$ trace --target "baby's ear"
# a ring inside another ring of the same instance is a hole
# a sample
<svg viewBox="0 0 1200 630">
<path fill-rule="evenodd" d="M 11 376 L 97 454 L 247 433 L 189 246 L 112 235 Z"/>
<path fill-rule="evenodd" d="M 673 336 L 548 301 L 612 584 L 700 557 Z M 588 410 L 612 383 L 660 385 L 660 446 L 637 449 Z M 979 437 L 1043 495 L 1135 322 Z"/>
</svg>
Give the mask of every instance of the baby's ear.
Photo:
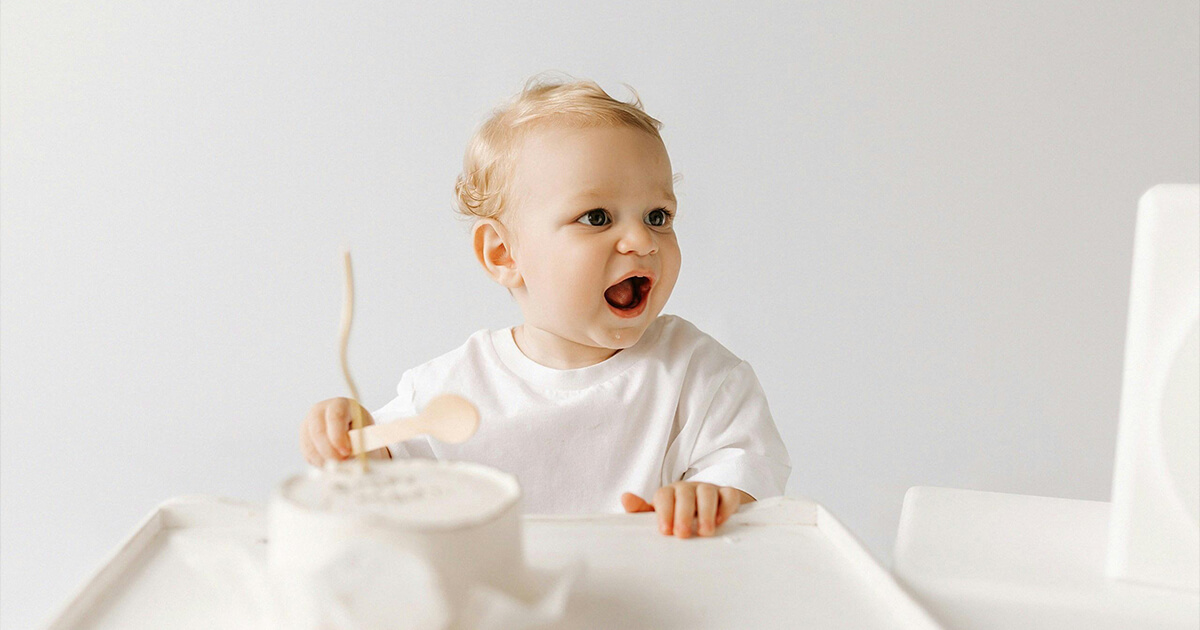
<svg viewBox="0 0 1200 630">
<path fill-rule="evenodd" d="M 523 281 L 512 254 L 510 234 L 506 227 L 497 220 L 489 218 L 480 218 L 475 224 L 472 232 L 474 249 L 477 259 L 492 279 L 511 290 L 521 286 Z"/>
</svg>

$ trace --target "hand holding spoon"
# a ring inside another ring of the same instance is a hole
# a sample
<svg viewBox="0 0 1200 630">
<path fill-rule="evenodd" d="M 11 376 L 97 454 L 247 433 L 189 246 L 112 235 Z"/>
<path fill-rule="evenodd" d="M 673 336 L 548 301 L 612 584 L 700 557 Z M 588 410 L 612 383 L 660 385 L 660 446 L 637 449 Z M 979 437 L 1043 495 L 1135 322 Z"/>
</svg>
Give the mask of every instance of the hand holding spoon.
<svg viewBox="0 0 1200 630">
<path fill-rule="evenodd" d="M 420 413 L 415 416 L 385 423 L 372 425 L 349 431 L 354 454 L 359 454 L 422 435 L 428 435 L 444 443 L 455 444 L 462 443 L 474 435 L 479 425 L 479 414 L 475 406 L 460 396 L 452 394 L 444 394 L 431 399 Z"/>
</svg>

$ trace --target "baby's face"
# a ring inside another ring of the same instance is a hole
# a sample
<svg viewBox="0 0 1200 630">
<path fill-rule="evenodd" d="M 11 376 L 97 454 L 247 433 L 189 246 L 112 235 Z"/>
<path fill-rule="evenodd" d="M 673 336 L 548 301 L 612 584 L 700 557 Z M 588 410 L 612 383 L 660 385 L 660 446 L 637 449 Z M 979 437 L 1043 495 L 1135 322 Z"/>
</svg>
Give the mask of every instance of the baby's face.
<svg viewBox="0 0 1200 630">
<path fill-rule="evenodd" d="M 523 282 L 513 290 L 527 323 L 576 344 L 619 350 L 633 345 L 663 309 L 678 278 L 681 256 L 673 225 L 676 208 L 670 159 L 662 142 L 646 132 L 626 127 L 573 128 L 553 126 L 533 131 L 521 144 L 512 179 L 513 211 L 506 218 L 513 236 L 512 255 Z"/>
</svg>

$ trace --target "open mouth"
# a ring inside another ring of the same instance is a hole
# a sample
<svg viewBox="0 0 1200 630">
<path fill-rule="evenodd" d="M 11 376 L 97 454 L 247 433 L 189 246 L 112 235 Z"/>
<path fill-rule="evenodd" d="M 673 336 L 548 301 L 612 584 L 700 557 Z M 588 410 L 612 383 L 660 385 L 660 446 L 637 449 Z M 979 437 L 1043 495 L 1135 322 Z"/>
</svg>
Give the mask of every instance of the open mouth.
<svg viewBox="0 0 1200 630">
<path fill-rule="evenodd" d="M 652 286 L 652 279 L 641 276 L 634 276 L 625 279 L 610 287 L 605 291 L 604 295 L 607 302 L 618 315 L 633 316 L 640 313 Z"/>
</svg>

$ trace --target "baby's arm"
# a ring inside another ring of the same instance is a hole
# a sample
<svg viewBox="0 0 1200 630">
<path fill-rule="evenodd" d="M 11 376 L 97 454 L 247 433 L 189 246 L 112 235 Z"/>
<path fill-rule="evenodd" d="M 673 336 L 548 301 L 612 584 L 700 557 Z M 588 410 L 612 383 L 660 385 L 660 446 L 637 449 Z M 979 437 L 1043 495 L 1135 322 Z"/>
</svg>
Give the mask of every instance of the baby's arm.
<svg viewBox="0 0 1200 630">
<path fill-rule="evenodd" d="M 622 497 L 622 504 L 626 512 L 640 512 L 653 511 L 657 513 L 659 530 L 663 535 L 674 535 L 680 538 L 689 538 L 696 524 L 695 533 L 701 536 L 710 536 L 737 511 L 741 504 L 755 501 L 754 497 L 736 488 L 700 482 L 679 481 L 663 487 L 654 494 L 653 505 L 633 493 L 625 493 Z"/>
<path fill-rule="evenodd" d="M 691 536 L 693 519 L 699 521 L 696 531 L 702 536 L 709 536 L 745 503 L 782 494 L 790 468 L 787 451 L 775 426 L 762 388 L 749 365 L 743 361 L 726 375 L 709 400 L 702 417 L 689 418 L 678 438 L 686 447 L 678 450 L 687 456 L 667 460 L 665 464 L 676 481 L 659 489 L 650 503 L 635 495 L 627 493 L 621 499 L 626 511 L 657 511 L 660 531 L 683 538 Z"/>
</svg>

